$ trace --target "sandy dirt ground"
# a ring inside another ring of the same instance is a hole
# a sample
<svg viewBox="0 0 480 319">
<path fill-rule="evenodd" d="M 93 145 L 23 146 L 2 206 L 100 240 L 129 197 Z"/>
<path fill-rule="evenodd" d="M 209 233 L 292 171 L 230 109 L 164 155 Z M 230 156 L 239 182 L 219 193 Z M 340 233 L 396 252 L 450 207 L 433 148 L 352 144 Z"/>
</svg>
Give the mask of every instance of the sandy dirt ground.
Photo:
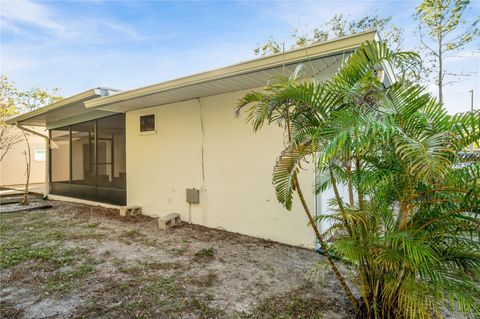
<svg viewBox="0 0 480 319">
<path fill-rule="evenodd" d="M 352 318 L 351 309 L 332 273 L 324 270 L 325 260 L 315 252 L 246 236 L 184 223 L 166 231 L 159 231 L 156 220 L 146 217 L 119 217 L 117 210 L 56 201 L 48 201 L 54 208 L 33 211 L 0 214 L 0 318 L 7 318 L 334 318 Z"/>
</svg>

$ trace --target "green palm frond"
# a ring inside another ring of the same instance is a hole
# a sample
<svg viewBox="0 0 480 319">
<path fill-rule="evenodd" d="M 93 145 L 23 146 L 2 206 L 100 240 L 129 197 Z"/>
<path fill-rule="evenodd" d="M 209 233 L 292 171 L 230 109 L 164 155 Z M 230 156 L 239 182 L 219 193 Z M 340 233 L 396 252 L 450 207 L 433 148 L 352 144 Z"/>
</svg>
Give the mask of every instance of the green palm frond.
<svg viewBox="0 0 480 319">
<path fill-rule="evenodd" d="M 332 79 L 332 82 L 338 83 L 339 85 L 347 88 L 353 86 L 357 80 L 373 70 L 381 68 L 386 64 L 390 65 L 402 73 L 410 70 L 416 74 L 419 70 L 418 68 L 421 63 L 421 60 L 417 53 L 409 52 L 395 52 L 389 49 L 386 43 L 376 41 L 372 41 L 364 44 L 351 55 L 347 59 L 339 70 Z"/>
<path fill-rule="evenodd" d="M 468 146 L 480 142 L 480 111 L 452 116 L 427 92 L 426 88 L 410 81 L 405 75 L 407 71 L 416 71 L 420 61 L 417 54 L 406 52 L 394 52 L 381 42 L 370 42 L 361 46 L 343 62 L 339 70 L 329 81 L 319 82 L 309 78 L 302 65 L 289 77 L 277 77 L 262 90 L 250 92 L 241 99 L 236 110 L 238 116 L 244 110 L 255 131 L 268 124 L 279 124 L 289 133 L 285 148 L 277 159 L 273 172 L 273 183 L 278 201 L 291 211 L 294 192 L 302 199 L 297 179 L 305 159 L 315 159 L 316 171 L 314 191 L 318 193 L 331 189 L 336 196 L 326 200 L 328 205 L 315 220 L 310 214 L 310 226 L 317 227 L 316 221 L 329 226 L 319 237 L 323 249 L 332 253 L 355 270 L 357 275 L 352 281 L 361 295 L 359 311 L 367 318 L 441 318 L 444 309 L 449 308 L 474 316 L 479 315 L 480 239 L 480 162 L 473 159 L 465 160 L 459 154 Z M 401 75 L 397 82 L 387 87 L 380 83 L 378 73 L 381 69 L 398 71 Z M 349 295 L 349 300 L 356 306 L 356 300 Z M 347 194 L 339 193 L 339 189 L 347 189 Z M 348 296 L 348 288 L 341 284 Z M 303 208 L 309 213 L 303 199 Z"/>
<path fill-rule="evenodd" d="M 396 144 L 396 152 L 401 160 L 405 163 L 409 172 L 414 173 L 420 177 L 433 179 L 444 175 L 448 170 L 452 163 L 454 151 L 450 146 L 450 134 L 448 132 L 432 135 L 425 135 L 414 138 L 407 135 L 398 135 L 395 140 Z"/>
<path fill-rule="evenodd" d="M 456 138 L 455 142 L 456 150 L 461 151 L 465 148 L 471 144 L 475 144 L 480 145 L 480 111 L 478 110 L 473 112 L 461 113 L 456 115 L 453 119 L 453 130 L 456 134 Z"/>
<path fill-rule="evenodd" d="M 295 182 L 294 182 L 300 168 L 300 164 L 305 157 L 310 153 L 309 147 L 301 145 L 292 145 L 284 150 L 278 158 L 273 171 L 273 183 L 278 201 L 289 210 L 291 210 L 292 204 L 293 193 L 295 189 Z"/>
</svg>

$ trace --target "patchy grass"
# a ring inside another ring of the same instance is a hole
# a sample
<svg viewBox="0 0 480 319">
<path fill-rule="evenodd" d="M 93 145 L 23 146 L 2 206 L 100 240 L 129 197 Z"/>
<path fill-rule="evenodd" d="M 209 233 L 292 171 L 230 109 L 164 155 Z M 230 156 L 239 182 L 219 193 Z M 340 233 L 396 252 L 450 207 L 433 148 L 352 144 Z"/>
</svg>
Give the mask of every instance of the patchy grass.
<svg viewBox="0 0 480 319">
<path fill-rule="evenodd" d="M 141 262 L 145 269 L 156 271 L 161 270 L 169 270 L 180 269 L 184 266 L 180 263 L 166 262 Z"/>
<path fill-rule="evenodd" d="M 19 240 L 15 239 L 8 242 L 0 244 L 0 269 L 8 268 L 30 260 L 38 260 L 52 263 L 59 267 L 67 265 L 78 257 L 73 256 L 71 250 L 62 250 L 58 245 L 46 246 L 35 245 L 35 242 L 30 239 L 24 240 Z"/>
<path fill-rule="evenodd" d="M 55 208 L 27 213 L 0 214 L 0 275 L 2 279 L 2 299 L 0 303 L 0 317 L 15 318 L 49 317 L 54 318 L 221 318 L 272 318 L 319 319 L 328 307 L 318 296 L 286 295 L 278 293 L 295 290 L 318 258 L 315 253 L 236 234 L 185 224 L 170 231 L 160 233 L 155 220 L 146 217 L 132 218 L 120 218 L 115 210 L 52 201 Z M 334 302 L 336 308 L 344 300 Z M 335 319 L 349 318 L 340 316 Z M 32 304 L 36 307 L 25 307 Z"/>
<path fill-rule="evenodd" d="M 59 272 L 57 277 L 61 280 L 63 281 L 68 280 L 72 280 L 83 277 L 84 276 L 94 271 L 95 270 L 95 266 L 87 263 L 88 264 L 82 264 L 77 268 L 75 268 L 72 270 L 64 272 Z"/>
<path fill-rule="evenodd" d="M 95 266 L 91 264 L 85 263 L 87 264 L 82 264 L 70 270 L 64 271 L 60 271 L 55 274 L 48 280 L 47 285 L 47 291 L 52 292 L 59 292 L 64 293 L 73 289 L 74 289 L 76 281 L 86 276 L 91 273 L 95 270 Z"/>
<path fill-rule="evenodd" d="M 24 231 L 16 232 L 14 236 L 4 236 L 6 237 L 19 237 L 0 243 L 0 269 L 8 268 L 29 260 L 39 260 L 52 263 L 59 267 L 64 266 L 81 257 L 86 254 L 86 249 L 77 248 L 62 248 L 61 244 L 67 237 L 63 231 L 58 230 L 54 230 L 50 232 L 42 232 L 40 228 L 26 227 Z"/>
<path fill-rule="evenodd" d="M 330 307 L 324 300 L 318 290 L 316 295 L 314 290 L 312 291 L 312 287 L 304 286 L 280 295 L 268 298 L 263 301 L 249 314 L 245 314 L 240 315 L 240 318 L 245 319 L 249 318 L 262 319 L 325 319 L 324 313 Z"/>
<path fill-rule="evenodd" d="M 0 234 L 9 232 L 15 229 L 16 227 L 16 225 L 15 224 L 3 223 L 0 222 Z"/>
<path fill-rule="evenodd" d="M 189 297 L 187 289 L 181 284 L 182 278 L 177 276 L 162 276 L 154 274 L 139 276 L 135 278 L 131 278 L 127 281 L 112 283 L 109 287 L 109 291 L 118 296 L 121 296 L 126 302 L 119 303 L 112 309 L 109 312 L 112 317 L 142 318 L 171 318 L 184 317 L 180 314 L 195 314 L 195 318 L 216 318 L 225 312 L 219 309 L 206 304 L 207 300 L 202 301 L 199 299 Z M 97 303 L 96 308 L 102 308 L 106 305 L 98 305 Z"/>
<path fill-rule="evenodd" d="M 218 282 L 219 278 L 218 274 L 216 273 L 211 272 L 206 275 L 201 276 L 193 278 L 191 281 L 192 284 L 202 287 L 211 287 L 215 285 Z"/>
<path fill-rule="evenodd" d="M 223 310 L 213 307 L 209 306 L 208 304 L 196 298 L 192 299 L 188 301 L 188 306 L 195 310 L 200 316 L 200 318 L 217 318 L 223 314 Z"/>
<path fill-rule="evenodd" d="M 139 275 L 143 273 L 144 271 L 143 267 L 136 266 L 126 266 L 122 265 L 117 268 L 119 272 L 123 273 L 124 274 L 135 275 Z"/>
<path fill-rule="evenodd" d="M 94 223 L 89 223 L 83 227 L 87 228 L 97 228 L 100 224 L 101 226 L 101 222 L 96 222 Z"/>
<path fill-rule="evenodd" d="M 188 253 L 188 247 L 175 247 L 170 250 L 173 255 L 176 256 L 181 256 L 185 254 L 187 251 Z"/>
<path fill-rule="evenodd" d="M 141 244 L 148 247 L 159 247 L 159 244 L 157 240 L 149 238 L 146 236 L 144 237 L 143 237 L 139 240 L 140 244 Z"/>
<path fill-rule="evenodd" d="M 98 233 L 94 230 L 90 230 L 86 231 L 82 231 L 74 234 L 70 234 L 68 237 L 68 239 L 73 240 L 99 240 L 104 239 L 108 236 L 107 235 L 102 233 Z"/>
<path fill-rule="evenodd" d="M 195 260 L 200 261 L 209 261 L 214 259 L 215 258 L 216 250 L 212 247 L 208 247 L 210 248 L 204 248 L 198 251 L 194 254 Z"/>
<path fill-rule="evenodd" d="M 50 261 L 57 257 L 56 251 L 54 247 L 33 247 L 33 242 L 29 240 L 19 240 L 15 239 L 0 245 L 0 269 L 3 269 L 11 267 L 31 259 L 38 259 L 46 261 Z"/>
<path fill-rule="evenodd" d="M 150 238 L 137 229 L 132 229 L 134 230 L 125 231 L 120 235 L 120 239 L 125 242 L 125 243 L 130 244 L 133 242 L 139 243 L 145 246 L 150 247 L 155 247 L 159 246 L 159 244 L 157 240 Z"/>
<path fill-rule="evenodd" d="M 132 229 L 134 230 L 125 231 L 122 236 L 125 237 L 132 239 L 136 239 L 144 236 L 138 229 Z"/>
<path fill-rule="evenodd" d="M 12 301 L 0 300 L 0 318 L 20 318 L 22 317 L 24 312 L 23 309 L 17 309 Z"/>
</svg>

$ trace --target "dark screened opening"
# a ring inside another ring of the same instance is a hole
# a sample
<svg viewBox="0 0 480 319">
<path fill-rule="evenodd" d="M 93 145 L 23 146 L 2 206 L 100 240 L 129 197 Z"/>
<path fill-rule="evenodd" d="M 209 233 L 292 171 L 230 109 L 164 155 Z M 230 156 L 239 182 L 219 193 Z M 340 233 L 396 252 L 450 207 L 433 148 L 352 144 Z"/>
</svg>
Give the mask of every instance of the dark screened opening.
<svg viewBox="0 0 480 319">
<path fill-rule="evenodd" d="M 125 127 L 124 114 L 113 116 L 97 120 L 97 141 L 98 177 L 98 185 L 104 187 L 125 188 L 126 178 L 126 163 L 125 159 L 126 155 L 125 142 Z M 124 120 L 119 120 L 120 116 Z"/>
<path fill-rule="evenodd" d="M 69 166 L 70 160 L 70 127 L 64 127 L 51 130 L 51 178 L 52 182 L 70 182 L 70 170 Z"/>
<path fill-rule="evenodd" d="M 95 186 L 95 169 L 94 150 L 95 140 L 94 121 L 77 124 L 71 126 L 72 160 L 72 183 L 77 184 Z"/>
<path fill-rule="evenodd" d="M 50 165 L 52 194 L 62 195 L 97 201 L 123 205 L 125 201 L 126 177 L 126 151 L 125 114 L 117 114 L 108 117 L 76 124 L 69 126 L 50 130 L 51 144 L 50 150 L 51 158 Z"/>
</svg>

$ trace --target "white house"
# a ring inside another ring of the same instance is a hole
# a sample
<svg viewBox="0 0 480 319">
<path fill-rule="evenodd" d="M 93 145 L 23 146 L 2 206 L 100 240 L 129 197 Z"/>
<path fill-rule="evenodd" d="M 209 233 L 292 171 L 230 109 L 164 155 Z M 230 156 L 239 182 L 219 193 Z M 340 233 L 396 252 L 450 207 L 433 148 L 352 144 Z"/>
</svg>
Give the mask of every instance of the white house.
<svg viewBox="0 0 480 319">
<path fill-rule="evenodd" d="M 313 247 L 316 239 L 298 202 L 290 213 L 277 202 L 271 182 L 272 170 L 276 159 L 283 147 L 282 129 L 273 125 L 254 133 L 250 124 L 234 116 L 234 109 L 239 99 L 250 90 L 262 87 L 277 74 L 291 74 L 299 63 L 305 63 L 315 77 L 327 80 L 337 69 L 346 56 L 366 41 L 373 41 L 376 36 L 376 32 L 366 32 L 279 54 L 260 58 L 233 65 L 137 89 L 120 92 L 107 88 L 96 88 L 65 99 L 56 103 L 12 119 L 8 123 L 20 126 L 45 126 L 49 131 L 47 161 L 49 165 L 46 194 L 52 198 L 68 198 L 121 206 L 139 205 L 145 215 L 158 217 L 173 212 L 179 213 L 185 221 L 300 246 Z M 313 195 L 313 191 L 305 192 L 313 210 L 318 214 L 330 194 Z M 314 173 L 307 170 L 300 175 L 304 190 L 312 190 Z M 199 203 L 189 203 L 186 199 L 186 189 L 196 189 L 199 193 Z"/>
</svg>

